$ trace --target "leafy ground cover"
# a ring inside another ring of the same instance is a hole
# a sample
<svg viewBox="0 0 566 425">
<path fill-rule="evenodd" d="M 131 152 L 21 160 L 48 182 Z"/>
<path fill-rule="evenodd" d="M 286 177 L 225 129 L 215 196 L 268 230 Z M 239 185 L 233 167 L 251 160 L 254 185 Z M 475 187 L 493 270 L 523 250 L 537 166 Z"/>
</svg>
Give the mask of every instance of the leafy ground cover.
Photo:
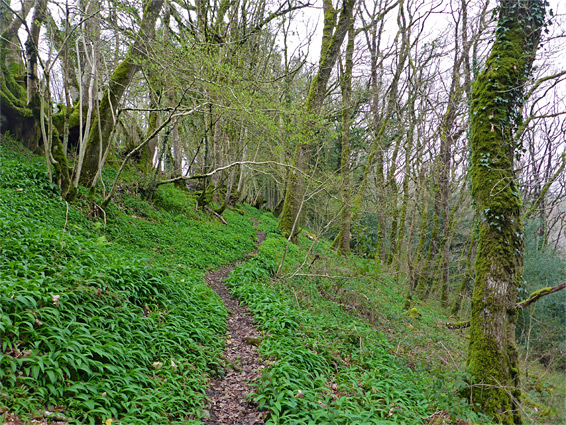
<svg viewBox="0 0 566 425">
<path fill-rule="evenodd" d="M 263 336 L 260 351 L 269 364 L 250 398 L 269 413 L 269 424 L 432 424 L 441 416 L 476 424 L 490 423 L 458 396 L 468 379 L 463 365 L 467 342 L 465 330 L 448 330 L 444 324 L 448 319 L 434 302 L 415 303 L 415 310 L 404 312 L 405 288 L 375 262 L 354 257 L 342 258 L 334 255 L 325 241 L 315 242 L 302 235 L 299 246 L 286 244 L 272 215 L 244 205 L 239 212 L 225 211 L 226 226 L 197 211 L 194 199 L 173 185 L 160 187 L 150 202 L 137 196 L 135 175 L 126 176 L 117 193 L 117 199 L 104 213 L 90 200 L 71 206 L 60 200 L 55 185 L 50 183 L 42 160 L 3 141 L 0 145 L 0 379 L 0 413 L 9 412 L 27 420 L 64 418 L 76 423 L 118 423 L 129 424 L 200 423 L 208 377 L 224 374 L 223 354 L 227 312 L 218 295 L 202 281 L 206 271 L 237 260 L 256 246 L 252 218 L 268 236 L 257 255 L 236 268 L 227 281 L 235 294 L 248 305 Z M 524 406 L 527 423 L 563 423 L 564 375 L 530 363 L 524 382 Z M 105 176 L 110 182 L 115 172 L 107 169 Z"/>
<path fill-rule="evenodd" d="M 260 350 L 264 356 L 271 359 L 271 365 L 258 383 L 253 399 L 271 412 L 269 424 L 413 424 L 434 423 L 435 414 L 451 415 L 453 423 L 488 424 L 490 420 L 472 411 L 469 403 L 458 396 L 469 380 L 464 367 L 468 332 L 448 330 L 445 323 L 449 320 L 434 303 L 418 303 L 413 311 L 404 311 L 405 291 L 398 282 L 384 273 L 376 263 L 353 257 L 345 259 L 332 255 L 327 243 L 314 243 L 304 237 L 298 246 L 290 245 L 279 235 L 276 221 L 270 213 L 246 212 L 262 222 L 259 228 L 268 232 L 267 239 L 253 259 L 235 269 L 228 282 L 235 294 L 249 305 L 260 328 L 265 334 Z M 527 423 L 560 423 L 564 416 L 553 406 L 560 406 L 560 383 L 547 379 L 533 388 L 532 377 L 525 381 L 524 412 Z M 543 398 L 543 394 L 555 397 L 553 404 Z"/>
<path fill-rule="evenodd" d="M 273 360 L 272 364 L 264 374 L 253 397 L 258 404 L 271 411 L 270 424 L 349 424 L 353 423 L 374 424 L 420 424 L 438 410 L 445 410 L 458 417 L 485 423 L 485 418 L 478 417 L 456 394 L 462 381 L 408 366 L 406 361 L 395 354 L 396 347 L 389 342 L 387 337 L 364 319 L 356 316 L 328 293 L 333 280 L 323 277 L 297 276 L 282 283 L 269 279 L 278 269 L 283 273 L 302 262 L 306 253 L 293 245 L 286 246 L 286 242 L 277 232 L 270 217 L 264 216 L 262 222 L 265 229 L 270 231 L 257 256 L 234 270 L 228 281 L 235 294 L 250 307 L 260 328 L 266 333 L 260 349 L 263 355 Z M 317 255 L 329 255 L 323 246 Z M 285 259 L 282 269 L 280 263 L 287 248 Z"/>
<path fill-rule="evenodd" d="M 44 416 L 73 418 L 78 423 L 100 423 L 111 419 L 130 424 L 165 423 L 189 423 L 198 419 L 205 397 L 206 376 L 220 370 L 219 359 L 223 349 L 226 311 L 218 296 L 203 281 L 205 269 L 234 261 L 255 247 L 255 232 L 250 221 L 236 213 L 226 212 L 228 227 L 195 214 L 193 203 L 176 188 L 167 188 L 157 194 L 156 206 L 123 192 L 121 206 L 114 205 L 106 211 L 107 227 L 100 216 L 87 218 L 91 205 L 71 206 L 60 200 L 54 185 L 50 183 L 41 159 L 9 149 L 4 142 L 0 147 L 0 368 L 0 407 L 25 419 Z"/>
</svg>

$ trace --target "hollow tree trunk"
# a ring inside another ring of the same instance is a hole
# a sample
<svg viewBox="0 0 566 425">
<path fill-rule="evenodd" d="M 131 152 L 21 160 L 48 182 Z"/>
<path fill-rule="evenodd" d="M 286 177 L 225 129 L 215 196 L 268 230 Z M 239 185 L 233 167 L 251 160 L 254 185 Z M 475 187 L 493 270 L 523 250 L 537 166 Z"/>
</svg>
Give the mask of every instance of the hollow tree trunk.
<svg viewBox="0 0 566 425">
<path fill-rule="evenodd" d="M 481 405 L 481 410 L 501 424 L 522 424 L 518 403 L 520 397 L 518 356 L 515 339 L 515 326 L 517 318 L 516 303 L 523 267 L 523 234 L 521 212 L 521 201 L 514 171 L 514 160 L 519 148 L 514 141 L 513 134 L 519 118 L 517 114 L 523 101 L 523 87 L 530 74 L 545 16 L 545 2 L 541 0 L 501 0 L 495 40 L 484 69 L 474 83 L 472 93 L 470 138 L 471 156 L 471 179 L 472 193 L 480 220 L 471 317 L 470 342 L 467 363 L 473 378 L 471 400 Z"/>
</svg>

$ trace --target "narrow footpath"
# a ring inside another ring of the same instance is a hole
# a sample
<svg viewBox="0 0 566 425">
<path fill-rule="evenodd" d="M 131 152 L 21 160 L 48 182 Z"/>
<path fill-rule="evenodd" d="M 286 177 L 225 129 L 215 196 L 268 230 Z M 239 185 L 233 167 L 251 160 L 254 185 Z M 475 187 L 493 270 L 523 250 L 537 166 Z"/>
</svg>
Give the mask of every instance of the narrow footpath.
<svg viewBox="0 0 566 425">
<path fill-rule="evenodd" d="M 221 424 L 240 425 L 257 425 L 264 424 L 264 413 L 258 410 L 256 406 L 246 400 L 246 396 L 254 390 L 249 385 L 260 376 L 265 365 L 260 359 L 256 349 L 262 337 L 253 322 L 253 318 L 246 307 L 239 304 L 238 300 L 231 298 L 231 293 L 224 283 L 225 279 L 235 266 L 229 265 L 219 270 L 208 273 L 205 278 L 208 284 L 212 288 L 220 295 L 229 313 L 227 324 L 226 346 L 224 357 L 226 363 L 225 374 L 218 379 L 211 382 L 207 394 L 209 402 L 204 421 L 205 425 Z M 257 232 L 258 248 L 248 255 L 256 254 L 266 236 L 264 232 Z"/>
</svg>

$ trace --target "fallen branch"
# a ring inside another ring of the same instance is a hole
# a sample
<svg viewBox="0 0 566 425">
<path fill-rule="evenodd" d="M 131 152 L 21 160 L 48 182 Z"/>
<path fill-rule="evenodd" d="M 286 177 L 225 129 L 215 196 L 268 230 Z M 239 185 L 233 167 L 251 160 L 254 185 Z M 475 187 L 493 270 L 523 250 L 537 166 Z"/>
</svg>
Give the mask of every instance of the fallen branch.
<svg viewBox="0 0 566 425">
<path fill-rule="evenodd" d="M 464 329 L 469 327 L 470 325 L 470 321 L 462 321 L 458 322 L 447 322 L 446 325 L 449 329 Z"/>
<path fill-rule="evenodd" d="M 517 307 L 522 309 L 534 303 L 544 296 L 554 293 L 566 288 L 566 282 L 553 287 L 549 287 L 540 289 L 534 292 L 526 299 L 517 304 Z M 470 321 L 462 321 L 460 322 L 447 322 L 446 325 L 449 329 L 464 329 L 470 327 Z"/>
<path fill-rule="evenodd" d="M 297 273 L 293 275 L 295 276 L 310 277 L 318 277 L 330 279 L 352 279 L 352 276 L 345 276 L 335 275 L 321 274 L 301 273 Z"/>
<path fill-rule="evenodd" d="M 207 206 L 205 206 L 206 211 L 215 216 L 224 224 L 227 225 L 227 223 L 225 219 L 219 214 Z"/>
</svg>

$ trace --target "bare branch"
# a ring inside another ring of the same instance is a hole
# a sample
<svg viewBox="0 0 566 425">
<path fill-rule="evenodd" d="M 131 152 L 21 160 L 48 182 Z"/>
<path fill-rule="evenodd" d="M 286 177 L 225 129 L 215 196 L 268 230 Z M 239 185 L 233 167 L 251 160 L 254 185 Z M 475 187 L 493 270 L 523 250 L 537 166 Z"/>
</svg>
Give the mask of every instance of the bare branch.
<svg viewBox="0 0 566 425">
<path fill-rule="evenodd" d="M 307 174 L 303 172 L 297 168 L 291 165 L 275 161 L 237 161 L 227 165 L 217 168 L 207 173 L 201 174 L 197 174 L 189 176 L 180 176 L 170 179 L 162 181 L 156 183 L 157 186 L 164 184 L 173 183 L 177 181 L 184 180 L 203 179 L 214 175 L 221 171 L 232 168 L 232 167 L 242 165 L 275 165 L 283 167 L 290 168 L 306 176 Z"/>
<path fill-rule="evenodd" d="M 179 101 L 174 109 L 159 127 L 158 127 L 139 145 L 134 149 L 128 153 L 124 159 L 116 176 L 111 190 L 107 197 L 104 200 L 102 204 L 102 209 L 107 207 L 114 193 L 117 186 L 117 182 L 125 166 L 128 161 L 134 154 L 140 150 L 151 140 L 158 135 L 161 130 L 166 126 L 175 118 L 179 116 L 185 116 L 194 112 L 199 108 L 195 108 L 187 112 L 181 113 L 176 113 L 184 99 L 185 95 L 189 88 L 187 88 L 181 97 L 180 101 Z"/>
</svg>

